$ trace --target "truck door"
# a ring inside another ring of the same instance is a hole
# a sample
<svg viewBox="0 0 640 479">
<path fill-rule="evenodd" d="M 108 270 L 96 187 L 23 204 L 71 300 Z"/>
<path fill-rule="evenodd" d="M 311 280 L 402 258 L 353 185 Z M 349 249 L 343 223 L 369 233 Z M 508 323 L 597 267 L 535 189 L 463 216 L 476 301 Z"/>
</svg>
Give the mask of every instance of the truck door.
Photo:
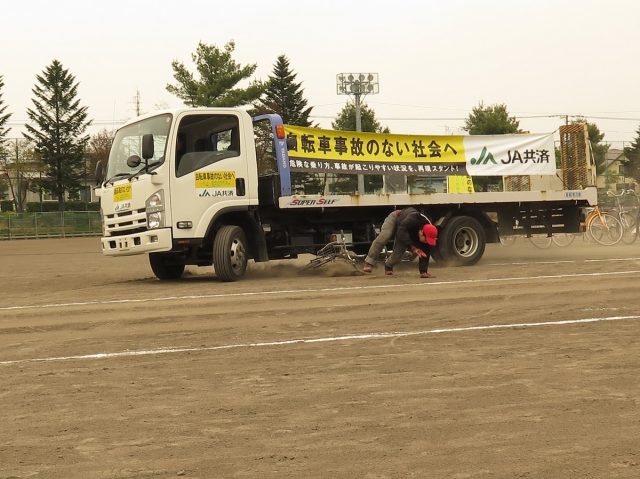
<svg viewBox="0 0 640 479">
<path fill-rule="evenodd" d="M 248 204 L 248 167 L 241 137 L 241 119 L 233 113 L 215 114 L 204 112 L 183 113 L 181 117 L 177 118 L 178 126 L 175 137 L 175 157 L 172 163 L 171 182 L 171 207 L 174 238 L 195 238 L 204 236 L 211 218 L 220 210 L 237 208 Z"/>
</svg>

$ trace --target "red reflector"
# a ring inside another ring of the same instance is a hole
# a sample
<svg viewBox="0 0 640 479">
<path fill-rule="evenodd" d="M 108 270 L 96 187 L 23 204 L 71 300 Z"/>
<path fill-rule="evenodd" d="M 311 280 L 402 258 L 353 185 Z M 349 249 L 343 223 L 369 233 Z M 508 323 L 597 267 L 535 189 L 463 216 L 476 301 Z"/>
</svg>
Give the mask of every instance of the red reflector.
<svg viewBox="0 0 640 479">
<path fill-rule="evenodd" d="M 285 134 L 284 125 L 276 125 L 276 133 L 277 139 L 283 139 L 285 138 Z"/>
<path fill-rule="evenodd" d="M 180 239 L 182 240 L 177 240 L 178 245 L 179 244 L 183 244 L 187 245 L 189 244 L 189 240 L 188 239 L 184 240 L 186 239 Z"/>
</svg>

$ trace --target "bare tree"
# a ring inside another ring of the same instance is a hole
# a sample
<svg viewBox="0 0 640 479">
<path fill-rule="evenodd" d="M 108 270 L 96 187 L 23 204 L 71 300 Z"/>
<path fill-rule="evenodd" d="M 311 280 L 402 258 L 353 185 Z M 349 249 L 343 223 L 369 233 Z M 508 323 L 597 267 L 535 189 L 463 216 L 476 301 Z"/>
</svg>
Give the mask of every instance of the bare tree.
<svg viewBox="0 0 640 479">
<path fill-rule="evenodd" d="M 95 174 L 99 168 L 104 170 L 108 161 L 110 150 L 115 136 L 115 132 L 104 129 L 91 136 L 88 146 L 88 155 L 89 159 L 88 172 L 88 177 L 96 181 Z"/>
<path fill-rule="evenodd" d="M 27 191 L 41 192 L 40 182 L 44 169 L 44 165 L 41 160 L 32 143 L 26 140 L 21 140 L 16 138 L 5 142 L 5 154 L 0 156 L 0 175 L 6 182 L 14 203 L 15 211 L 21 212 L 25 211 Z"/>
<path fill-rule="evenodd" d="M 3 78 L 0 74 L 0 161 L 6 161 L 8 153 L 6 145 L 8 143 L 7 138 L 9 129 L 7 125 L 11 114 L 6 112 L 7 107 L 2 99 L 3 93 L 2 91 L 4 86 Z M 0 199 L 7 189 L 6 181 L 4 181 L 4 175 L 0 173 Z"/>
</svg>

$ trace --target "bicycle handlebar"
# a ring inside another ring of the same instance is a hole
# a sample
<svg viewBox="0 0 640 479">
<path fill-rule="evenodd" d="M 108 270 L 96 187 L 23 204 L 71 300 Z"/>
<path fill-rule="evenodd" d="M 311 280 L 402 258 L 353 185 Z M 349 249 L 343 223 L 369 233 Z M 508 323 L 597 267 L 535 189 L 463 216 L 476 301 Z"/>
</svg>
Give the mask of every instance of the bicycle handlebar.
<svg viewBox="0 0 640 479">
<path fill-rule="evenodd" d="M 614 192 L 609 190 L 608 192 L 607 190 L 607 195 L 609 196 L 616 197 L 620 197 L 624 195 L 626 191 L 627 190 L 623 190 L 618 194 L 614 193 Z"/>
</svg>

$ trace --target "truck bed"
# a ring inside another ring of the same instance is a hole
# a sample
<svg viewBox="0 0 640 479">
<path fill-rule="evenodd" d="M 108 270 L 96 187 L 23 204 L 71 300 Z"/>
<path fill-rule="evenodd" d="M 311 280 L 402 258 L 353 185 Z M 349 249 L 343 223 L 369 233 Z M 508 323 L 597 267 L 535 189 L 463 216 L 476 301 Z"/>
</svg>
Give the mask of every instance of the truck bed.
<svg viewBox="0 0 640 479">
<path fill-rule="evenodd" d="M 388 206 L 423 205 L 508 204 L 522 204 L 540 202 L 568 202 L 581 203 L 585 206 L 595 206 L 597 202 L 597 191 L 594 186 L 580 190 L 493 192 L 416 194 L 344 195 L 301 195 L 281 196 L 278 200 L 278 205 L 280 209 L 323 208 L 361 206 Z"/>
</svg>

